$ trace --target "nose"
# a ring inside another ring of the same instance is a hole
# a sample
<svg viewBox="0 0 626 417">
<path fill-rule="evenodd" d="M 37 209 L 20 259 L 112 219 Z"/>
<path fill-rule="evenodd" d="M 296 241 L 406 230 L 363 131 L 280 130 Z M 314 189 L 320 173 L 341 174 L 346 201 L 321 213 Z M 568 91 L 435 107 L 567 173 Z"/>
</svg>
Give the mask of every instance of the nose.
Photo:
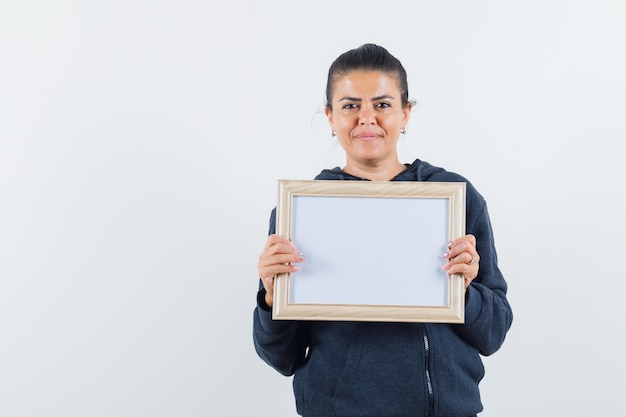
<svg viewBox="0 0 626 417">
<path fill-rule="evenodd" d="M 371 125 L 376 124 L 376 115 L 374 110 L 373 109 L 366 106 L 362 106 L 361 111 L 359 113 L 359 124 L 362 125 Z"/>
</svg>

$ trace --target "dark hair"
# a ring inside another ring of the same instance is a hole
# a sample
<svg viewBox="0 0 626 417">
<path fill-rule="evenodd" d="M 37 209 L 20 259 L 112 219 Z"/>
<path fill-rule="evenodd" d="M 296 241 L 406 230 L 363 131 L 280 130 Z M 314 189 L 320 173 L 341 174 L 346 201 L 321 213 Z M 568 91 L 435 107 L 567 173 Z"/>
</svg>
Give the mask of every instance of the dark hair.
<svg viewBox="0 0 626 417">
<path fill-rule="evenodd" d="M 355 49 L 350 50 L 340 55 L 332 64 L 329 69 L 326 88 L 326 107 L 332 111 L 332 92 L 335 80 L 339 77 L 344 76 L 355 70 L 374 71 L 379 71 L 396 76 L 401 94 L 403 108 L 410 103 L 408 99 L 408 85 L 406 72 L 400 61 L 388 52 L 385 48 L 375 44 L 367 43 Z"/>
</svg>

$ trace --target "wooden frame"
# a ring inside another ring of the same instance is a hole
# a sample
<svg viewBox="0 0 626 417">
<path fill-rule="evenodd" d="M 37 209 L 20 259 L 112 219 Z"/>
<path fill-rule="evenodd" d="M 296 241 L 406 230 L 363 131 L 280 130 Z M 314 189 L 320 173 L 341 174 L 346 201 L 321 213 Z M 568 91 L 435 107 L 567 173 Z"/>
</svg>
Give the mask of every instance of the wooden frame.
<svg viewBox="0 0 626 417">
<path fill-rule="evenodd" d="M 448 242 L 465 234 L 465 182 L 423 182 L 296 180 L 278 180 L 277 234 L 290 238 L 307 259 L 299 265 L 300 272 L 276 275 L 274 290 L 273 318 L 280 320 L 323 320 L 464 323 L 464 278 L 459 275 L 448 275 L 441 268 Z"/>
</svg>

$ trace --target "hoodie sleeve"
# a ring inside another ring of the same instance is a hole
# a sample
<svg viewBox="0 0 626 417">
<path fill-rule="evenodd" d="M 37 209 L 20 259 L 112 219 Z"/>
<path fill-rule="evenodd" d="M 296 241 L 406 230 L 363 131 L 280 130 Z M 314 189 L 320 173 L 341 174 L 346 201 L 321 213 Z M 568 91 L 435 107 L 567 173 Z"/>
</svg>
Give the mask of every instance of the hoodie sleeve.
<svg viewBox="0 0 626 417">
<path fill-rule="evenodd" d="M 293 375 L 299 364 L 304 361 L 307 343 L 306 335 L 300 323 L 295 321 L 281 320 L 273 320 L 271 316 L 272 312 L 263 307 L 261 302 L 257 302 L 257 306 L 254 311 L 253 332 L 254 347 L 259 357 L 277 371 L 283 375 L 288 376 Z M 264 297 L 264 290 L 260 290 L 257 299 Z"/>
<path fill-rule="evenodd" d="M 306 325 L 298 321 L 282 320 L 273 320 L 271 310 L 265 303 L 265 290 L 259 279 L 259 290 L 257 294 L 257 304 L 254 310 L 253 325 L 253 340 L 255 349 L 260 358 L 281 374 L 286 376 L 293 375 L 298 365 L 304 361 L 308 344 L 308 333 Z M 271 215 L 269 235 L 275 233 L 275 217 L 276 213 L 274 208 Z"/>
<path fill-rule="evenodd" d="M 506 297 L 507 289 L 507 284 L 499 268 L 493 233 L 485 199 L 468 183 L 467 218 L 467 233 L 475 235 L 477 243 L 477 251 L 480 257 L 480 263 L 479 274 L 471 283 L 466 292 L 465 323 L 454 327 L 458 335 L 478 349 L 481 354 L 490 355 L 497 351 L 502 345 L 513 320 L 512 310 Z"/>
</svg>

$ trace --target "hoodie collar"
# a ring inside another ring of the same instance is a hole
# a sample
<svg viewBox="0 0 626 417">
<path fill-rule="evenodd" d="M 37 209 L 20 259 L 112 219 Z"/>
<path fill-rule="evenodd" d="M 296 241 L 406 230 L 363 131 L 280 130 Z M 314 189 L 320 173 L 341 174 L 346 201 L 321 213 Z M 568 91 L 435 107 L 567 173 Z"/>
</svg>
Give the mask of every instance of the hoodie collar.
<svg viewBox="0 0 626 417">
<path fill-rule="evenodd" d="M 405 164 L 406 169 L 390 180 L 393 181 L 427 181 L 430 176 L 437 172 L 443 171 L 443 169 L 431 165 L 427 162 L 417 159 L 411 164 Z M 334 167 L 336 168 L 322 170 L 315 178 L 317 180 L 356 180 L 369 181 L 368 179 L 357 177 L 342 171 L 340 167 Z"/>
</svg>

